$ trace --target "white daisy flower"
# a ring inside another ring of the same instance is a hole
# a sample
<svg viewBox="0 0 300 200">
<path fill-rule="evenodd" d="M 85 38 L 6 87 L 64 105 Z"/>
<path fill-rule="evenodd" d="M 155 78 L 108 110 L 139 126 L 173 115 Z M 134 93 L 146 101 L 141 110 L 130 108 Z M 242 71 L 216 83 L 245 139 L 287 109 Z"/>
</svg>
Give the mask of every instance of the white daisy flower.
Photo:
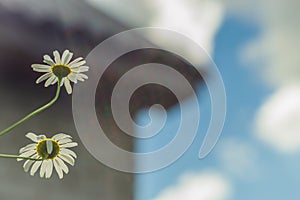
<svg viewBox="0 0 300 200">
<path fill-rule="evenodd" d="M 63 171 L 66 175 L 69 171 L 68 167 L 65 162 L 73 166 L 74 166 L 75 160 L 74 158 L 78 158 L 74 151 L 67 149 L 78 145 L 77 143 L 72 141 L 71 136 L 61 133 L 55 135 L 51 138 L 48 138 L 44 135 L 37 135 L 33 133 L 27 133 L 26 137 L 30 139 L 35 143 L 27 145 L 19 150 L 20 156 L 30 157 L 36 159 L 44 159 L 42 160 L 26 160 L 23 166 L 25 172 L 28 172 L 31 166 L 30 175 L 33 176 L 37 172 L 40 167 L 40 177 L 50 178 L 52 174 L 53 169 L 53 165 L 60 179 L 64 178 L 63 177 Z M 24 159 L 16 159 L 20 161 Z"/>
<path fill-rule="evenodd" d="M 76 58 L 75 60 L 71 61 L 73 53 L 68 50 L 65 50 L 61 57 L 59 52 L 56 50 L 53 52 L 54 60 L 48 55 L 44 55 L 44 60 L 42 61 L 46 64 L 32 64 L 31 66 L 34 71 L 41 72 L 46 72 L 36 80 L 37 84 L 45 80 L 45 87 L 55 84 L 61 77 L 61 86 L 64 85 L 68 94 L 72 94 L 72 88 L 70 82 L 77 83 L 78 80 L 83 81 L 89 77 L 81 72 L 87 72 L 90 67 L 85 66 L 86 62 L 82 57 Z"/>
</svg>

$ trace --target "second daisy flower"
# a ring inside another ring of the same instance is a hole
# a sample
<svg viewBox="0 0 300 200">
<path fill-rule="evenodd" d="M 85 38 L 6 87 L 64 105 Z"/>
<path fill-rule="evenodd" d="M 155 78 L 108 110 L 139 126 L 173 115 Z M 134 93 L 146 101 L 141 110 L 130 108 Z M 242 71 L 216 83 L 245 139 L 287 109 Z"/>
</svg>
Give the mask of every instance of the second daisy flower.
<svg viewBox="0 0 300 200">
<path fill-rule="evenodd" d="M 89 70 L 89 66 L 85 66 L 86 62 L 82 57 L 77 58 L 72 61 L 73 53 L 66 49 L 61 56 L 57 50 L 53 51 L 54 61 L 48 54 L 44 55 L 44 60 L 42 61 L 46 64 L 35 64 L 31 65 L 34 71 L 41 72 L 45 72 L 45 74 L 40 77 L 36 80 L 36 84 L 46 80 L 45 87 L 57 83 L 60 78 L 61 80 L 61 86 L 64 85 L 68 94 L 72 94 L 72 88 L 70 82 L 77 83 L 78 80 L 83 81 L 89 77 L 82 73 Z"/>
<path fill-rule="evenodd" d="M 26 160 L 23 166 L 25 172 L 28 172 L 31 166 L 30 175 L 33 176 L 38 170 L 40 167 L 40 177 L 50 178 L 54 167 L 60 179 L 64 178 L 63 177 L 63 172 L 67 174 L 69 171 L 68 167 L 65 162 L 73 166 L 75 163 L 75 159 L 77 156 L 73 151 L 69 149 L 78 145 L 77 143 L 72 141 L 71 136 L 63 133 L 56 134 L 52 138 L 48 138 L 44 135 L 37 135 L 33 133 L 27 133 L 26 137 L 32 140 L 34 143 L 27 145 L 19 150 L 20 156 L 30 157 L 36 159 L 43 159 L 39 161 L 31 160 Z M 22 161 L 23 159 L 18 158 L 17 161 Z"/>
</svg>

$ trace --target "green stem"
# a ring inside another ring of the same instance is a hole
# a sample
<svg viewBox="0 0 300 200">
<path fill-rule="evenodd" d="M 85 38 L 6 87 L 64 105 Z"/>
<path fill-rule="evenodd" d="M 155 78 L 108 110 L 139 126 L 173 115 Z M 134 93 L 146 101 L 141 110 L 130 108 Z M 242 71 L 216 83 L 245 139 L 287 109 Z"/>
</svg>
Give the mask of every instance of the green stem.
<svg viewBox="0 0 300 200">
<path fill-rule="evenodd" d="M 59 79 L 57 85 L 57 89 L 55 97 L 49 102 L 43 106 L 37 109 L 26 116 L 17 122 L 10 126 L 4 130 L 0 132 L 0 136 L 1 136 L 7 133 L 25 121 L 29 119 L 35 115 L 48 108 L 54 104 L 57 100 L 59 96 L 60 92 L 60 89 L 61 79 Z"/>
<path fill-rule="evenodd" d="M 19 158 L 22 159 L 31 160 L 40 161 L 44 159 L 42 159 L 27 157 L 19 156 L 15 155 L 1 154 L 0 153 L 0 157 L 5 158 L 11 158 L 15 159 Z"/>
</svg>

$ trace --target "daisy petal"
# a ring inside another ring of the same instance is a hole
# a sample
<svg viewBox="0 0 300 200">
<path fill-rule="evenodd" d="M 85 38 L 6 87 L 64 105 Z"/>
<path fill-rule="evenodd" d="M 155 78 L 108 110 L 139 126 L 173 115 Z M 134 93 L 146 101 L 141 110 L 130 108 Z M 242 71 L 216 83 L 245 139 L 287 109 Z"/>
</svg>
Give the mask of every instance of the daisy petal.
<svg viewBox="0 0 300 200">
<path fill-rule="evenodd" d="M 54 66 L 55 64 L 52 59 L 48 56 L 49 57 L 45 57 L 46 56 L 45 54 L 44 58 L 43 62 L 49 65 L 50 66 Z M 51 60 L 50 61 L 50 59 L 51 59 Z"/>
<path fill-rule="evenodd" d="M 71 165 L 74 166 L 75 162 L 74 158 L 68 155 L 64 154 L 61 153 L 59 157 L 60 158 Z"/>
<path fill-rule="evenodd" d="M 67 166 L 61 159 L 57 157 L 55 160 L 57 160 L 59 165 L 63 171 L 67 174 L 68 174 L 69 170 Z"/>
<path fill-rule="evenodd" d="M 44 86 L 47 87 L 55 80 L 56 76 L 52 76 L 45 82 Z"/>
<path fill-rule="evenodd" d="M 55 169 L 60 179 L 64 178 L 63 177 L 63 174 L 62 169 L 59 164 L 59 162 L 55 159 L 54 158 L 53 162 Z"/>
<path fill-rule="evenodd" d="M 33 160 L 26 160 L 23 166 L 24 171 L 27 172 L 28 172 L 30 167 L 35 161 Z"/>
<path fill-rule="evenodd" d="M 60 86 L 62 86 L 63 85 L 66 78 L 64 78 L 66 77 L 62 78 Z"/>
<path fill-rule="evenodd" d="M 35 176 L 34 175 L 42 163 L 42 161 L 36 161 L 33 165 L 31 169 L 30 174 L 31 176 Z"/>
<path fill-rule="evenodd" d="M 62 148 L 69 148 L 74 147 L 79 145 L 75 142 L 71 142 L 73 143 L 69 143 L 61 145 Z"/>
<path fill-rule="evenodd" d="M 50 69 L 51 67 L 52 66 L 41 64 L 33 64 L 30 66 L 34 69 Z"/>
<path fill-rule="evenodd" d="M 53 52 L 55 63 L 57 64 L 61 64 L 61 61 L 59 52 L 56 50 Z"/>
<path fill-rule="evenodd" d="M 89 79 L 87 78 L 89 77 L 83 74 L 79 73 L 77 75 L 77 80 L 81 81 L 85 81 L 85 79 Z"/>
<path fill-rule="evenodd" d="M 77 77 L 77 80 L 82 81 L 82 82 L 85 81 L 82 77 Z"/>
<path fill-rule="evenodd" d="M 77 83 L 77 74 L 73 73 L 72 73 L 68 75 L 68 79 L 73 82 L 76 83 Z"/>
<path fill-rule="evenodd" d="M 35 152 L 36 154 L 36 150 L 34 149 L 27 151 L 19 155 L 19 156 L 26 157 L 32 156 Z"/>
<path fill-rule="evenodd" d="M 84 60 L 73 64 L 69 64 L 70 67 L 73 68 L 75 68 L 83 65 L 87 62 Z"/>
<path fill-rule="evenodd" d="M 38 136 L 35 134 L 31 132 L 30 132 L 25 135 L 25 136 L 30 139 L 34 142 L 38 142 L 39 140 L 38 141 Z"/>
<path fill-rule="evenodd" d="M 49 69 L 46 69 L 34 68 L 33 71 L 40 72 L 51 72 L 51 71 L 50 67 Z"/>
<path fill-rule="evenodd" d="M 78 73 L 78 77 L 85 79 L 88 79 L 88 76 L 84 74 L 80 73 L 79 75 Z"/>
<path fill-rule="evenodd" d="M 47 73 L 39 77 L 36 81 L 37 84 L 47 79 L 52 76 L 52 73 L 50 72 Z"/>
<path fill-rule="evenodd" d="M 50 155 L 53 151 L 53 144 L 51 140 L 46 140 L 46 149 L 48 154 Z"/>
<path fill-rule="evenodd" d="M 21 157 L 29 157 L 36 153 L 36 152 L 35 148 L 34 150 L 27 151 L 19 155 Z M 22 158 L 18 158 L 17 161 L 19 161 L 24 160 Z"/>
<path fill-rule="evenodd" d="M 71 66 L 76 63 L 84 59 L 81 57 L 78 58 L 69 63 L 68 65 Z"/>
<path fill-rule="evenodd" d="M 55 78 L 51 83 L 51 85 L 54 85 L 57 81 L 58 83 L 58 77 L 55 76 Z"/>
<path fill-rule="evenodd" d="M 53 64 L 53 63 L 47 60 L 43 60 L 44 63 L 49 65 L 52 66 Z"/>
<path fill-rule="evenodd" d="M 62 56 L 62 60 L 61 58 L 62 62 L 62 64 L 66 64 L 65 65 L 69 63 L 73 55 L 74 54 L 68 51 L 70 50 L 65 50 Z"/>
<path fill-rule="evenodd" d="M 79 68 L 79 72 L 85 72 L 89 70 L 89 67 L 87 66 L 83 66 Z"/>
<path fill-rule="evenodd" d="M 48 164 L 48 160 L 46 160 L 42 161 L 42 162 L 40 170 L 40 177 L 43 178 L 46 171 L 47 166 Z"/>
<path fill-rule="evenodd" d="M 89 70 L 89 67 L 87 66 L 80 66 L 78 67 L 72 68 L 72 71 L 76 73 L 78 73 L 85 72 Z"/>
<path fill-rule="evenodd" d="M 63 133 L 60 133 L 55 135 L 51 138 L 54 140 L 60 140 L 66 138 L 73 138 L 71 136 Z"/>
<path fill-rule="evenodd" d="M 70 94 L 72 93 L 72 89 L 69 79 L 65 79 L 64 83 L 67 93 Z"/>
<path fill-rule="evenodd" d="M 35 161 L 33 160 L 26 160 L 23 166 L 24 171 L 27 172 L 28 172 L 30 167 Z M 38 155 L 34 155 L 34 156 L 31 157 L 33 158 L 38 158 Z"/>
<path fill-rule="evenodd" d="M 51 66 L 55 65 L 55 63 L 52 58 L 48 55 L 47 54 L 43 56 L 44 60 L 44 63 L 46 60 L 48 65 L 49 64 Z"/>
<path fill-rule="evenodd" d="M 73 57 L 73 53 L 69 53 L 69 55 L 65 60 L 65 64 L 68 65 L 68 64 L 72 58 Z"/>
<path fill-rule="evenodd" d="M 71 150 L 63 148 L 61 148 L 61 153 L 73 156 L 74 158 L 78 158 L 77 157 L 76 153 Z"/>
<path fill-rule="evenodd" d="M 59 140 L 58 141 L 58 142 L 61 146 L 63 144 L 72 142 L 72 139 L 68 138 L 63 139 Z"/>
<path fill-rule="evenodd" d="M 68 54 L 69 54 L 69 50 L 65 50 L 62 55 L 61 60 L 61 64 L 64 64 L 64 61 Z"/>
<path fill-rule="evenodd" d="M 36 144 L 35 143 L 33 144 L 29 144 L 24 147 L 22 147 L 19 151 L 19 153 L 24 153 L 26 151 L 32 150 L 36 148 Z"/>
<path fill-rule="evenodd" d="M 44 177 L 49 178 L 50 178 L 52 174 L 53 168 L 53 161 L 51 160 L 49 160 L 49 163 L 46 169 L 46 176 Z"/>
</svg>

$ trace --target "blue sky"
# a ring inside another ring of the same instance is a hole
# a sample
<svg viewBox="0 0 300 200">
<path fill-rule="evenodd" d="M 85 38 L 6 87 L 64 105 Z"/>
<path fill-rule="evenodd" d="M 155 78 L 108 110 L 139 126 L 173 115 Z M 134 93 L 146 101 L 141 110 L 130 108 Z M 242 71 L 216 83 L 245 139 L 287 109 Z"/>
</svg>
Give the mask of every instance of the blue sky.
<svg viewBox="0 0 300 200">
<path fill-rule="evenodd" d="M 288 156 L 277 152 L 262 143 L 253 136 L 253 126 L 256 113 L 259 108 L 266 98 L 272 93 L 272 89 L 266 86 L 257 70 L 253 67 L 242 62 L 241 55 L 244 46 L 251 40 L 260 34 L 260 28 L 252 24 L 248 24 L 235 18 L 226 18 L 219 30 L 215 39 L 214 61 L 218 66 L 223 78 L 227 94 L 227 115 L 225 125 L 220 139 L 216 147 L 211 154 L 203 160 L 199 160 L 197 156 L 210 115 L 209 108 L 210 103 L 207 93 L 204 88 L 199 88 L 201 116 L 200 129 L 194 142 L 185 154 L 173 164 L 161 170 L 145 174 L 136 175 L 135 194 L 137 200 L 151 200 L 156 198 L 161 192 L 170 187 L 178 181 L 179 177 L 188 172 L 199 172 L 213 170 L 225 176 L 229 182 L 233 191 L 230 199 L 256 200 L 274 199 L 297 199 L 299 192 L 300 181 L 298 173 L 299 163 L 295 158 L 296 154 Z M 255 152 L 255 156 L 250 158 L 248 162 L 253 162 L 253 167 L 246 166 L 241 170 L 245 177 L 236 174 L 225 167 L 220 156 L 224 150 L 223 145 L 227 140 L 232 140 L 244 144 Z M 136 147 L 138 151 L 146 151 L 153 150 L 159 146 L 163 146 L 170 138 L 178 125 L 180 112 L 178 107 L 174 107 L 168 113 L 168 118 L 166 126 L 158 136 L 153 138 L 149 141 L 139 142 Z M 147 116 L 145 112 L 140 114 L 138 121 L 147 121 Z M 188 109 L 188 103 L 186 103 L 186 109 Z"/>
</svg>

